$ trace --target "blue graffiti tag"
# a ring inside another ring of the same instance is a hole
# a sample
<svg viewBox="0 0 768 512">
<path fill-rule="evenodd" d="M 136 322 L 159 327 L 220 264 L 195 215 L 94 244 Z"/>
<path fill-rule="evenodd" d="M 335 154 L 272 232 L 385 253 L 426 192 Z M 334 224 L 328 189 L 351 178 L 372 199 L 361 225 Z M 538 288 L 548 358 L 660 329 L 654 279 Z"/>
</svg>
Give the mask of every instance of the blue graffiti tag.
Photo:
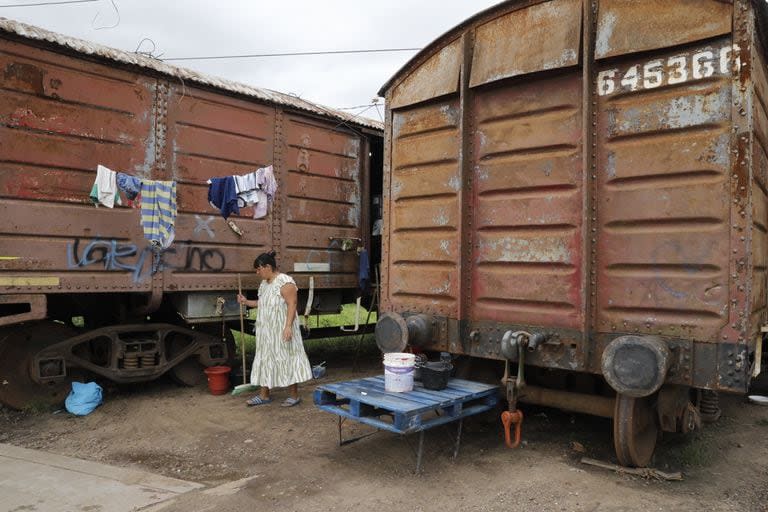
<svg viewBox="0 0 768 512">
<path fill-rule="evenodd" d="M 131 272 L 134 283 L 138 283 L 157 272 L 162 270 L 193 272 L 222 272 L 227 262 L 222 252 L 214 248 L 200 248 L 185 242 L 178 243 L 180 251 L 175 247 L 156 253 L 149 245 L 141 249 L 133 243 L 123 243 L 114 239 L 92 238 L 80 251 L 81 239 L 77 238 L 67 244 L 67 264 L 69 269 L 78 269 L 100 264 L 106 271 Z M 167 260 L 178 257 L 182 263 L 176 266 Z M 147 259 L 154 257 L 153 264 L 145 268 Z"/>
</svg>

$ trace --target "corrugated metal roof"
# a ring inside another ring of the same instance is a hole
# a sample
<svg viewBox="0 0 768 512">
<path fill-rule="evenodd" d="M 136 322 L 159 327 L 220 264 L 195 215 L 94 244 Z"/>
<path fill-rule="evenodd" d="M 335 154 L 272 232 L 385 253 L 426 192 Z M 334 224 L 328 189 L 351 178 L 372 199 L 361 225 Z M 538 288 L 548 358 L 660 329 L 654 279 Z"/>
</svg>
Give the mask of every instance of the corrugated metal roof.
<svg viewBox="0 0 768 512">
<path fill-rule="evenodd" d="M 159 60 L 140 54 L 127 52 L 80 39 L 70 37 L 20 22 L 0 17 L 0 30 L 24 38 L 51 43 L 85 55 L 96 57 L 152 70 L 165 75 L 186 81 L 205 85 L 251 97 L 264 101 L 309 112 L 342 121 L 351 125 L 383 130 L 383 123 L 307 101 L 297 97 L 271 90 L 247 85 L 204 74 L 188 69 L 167 64 Z"/>
</svg>

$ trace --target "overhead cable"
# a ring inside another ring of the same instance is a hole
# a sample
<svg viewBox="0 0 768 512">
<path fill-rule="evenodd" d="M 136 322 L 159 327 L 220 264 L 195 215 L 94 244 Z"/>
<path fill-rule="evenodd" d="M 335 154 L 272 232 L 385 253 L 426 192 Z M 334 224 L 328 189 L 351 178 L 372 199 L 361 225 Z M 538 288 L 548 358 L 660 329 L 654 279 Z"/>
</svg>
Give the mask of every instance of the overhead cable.
<svg viewBox="0 0 768 512">
<path fill-rule="evenodd" d="M 347 50 L 317 51 L 256 54 L 229 55 L 215 56 L 179 57 L 162 59 L 165 61 L 199 60 L 212 60 L 227 59 L 250 58 L 273 57 L 298 56 L 325 55 L 340 54 L 380 53 L 391 52 L 419 51 L 422 48 L 390 48 L 386 49 L 369 49 Z"/>
<path fill-rule="evenodd" d="M 101 0 L 60 0 L 62 1 L 41 2 L 37 3 L 17 4 L 4 5 L 0 5 L 0 8 L 23 7 L 48 6 L 49 5 L 75 4 L 82 3 L 88 3 L 100 1 Z"/>
</svg>

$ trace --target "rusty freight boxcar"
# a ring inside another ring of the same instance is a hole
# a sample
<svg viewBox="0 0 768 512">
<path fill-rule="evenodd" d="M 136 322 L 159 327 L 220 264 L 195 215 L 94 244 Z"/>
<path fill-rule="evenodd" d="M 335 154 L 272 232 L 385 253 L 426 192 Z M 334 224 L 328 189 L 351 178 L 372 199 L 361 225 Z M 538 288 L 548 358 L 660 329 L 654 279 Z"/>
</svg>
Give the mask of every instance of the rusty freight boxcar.
<svg viewBox="0 0 768 512">
<path fill-rule="evenodd" d="M 502 416 L 507 430 L 522 419 L 517 400 L 613 417 L 615 449 L 621 464 L 642 466 L 650 462 L 658 431 L 689 431 L 717 415 L 717 391 L 745 392 L 759 369 L 768 310 L 766 296 L 768 234 L 768 89 L 766 35 L 768 3 L 748 0 L 519 0 L 506 2 L 478 14 L 431 43 L 396 74 L 380 91 L 386 98 L 382 315 L 377 325 L 377 341 L 383 350 L 401 350 L 405 345 L 492 360 L 500 372 L 507 365 L 504 381 L 511 409 Z"/>
<path fill-rule="evenodd" d="M 271 247 L 278 251 L 280 267 L 297 277 L 301 311 L 337 312 L 340 304 L 354 300 L 359 284 L 359 257 L 356 249 L 369 247 L 372 219 L 368 198 L 372 187 L 380 189 L 382 149 L 381 124 L 283 94 L 231 82 L 165 64 L 154 58 L 108 48 L 0 18 L 0 401 L 16 408 L 32 401 L 60 401 L 71 379 L 90 374 L 121 382 L 147 381 L 168 372 L 185 384 L 200 380 L 201 366 L 221 363 L 232 357 L 231 335 L 226 323 L 238 318 L 237 275 L 242 272 L 245 289 L 258 285 L 249 275 L 255 256 Z M 155 251 L 144 237 L 138 210 L 127 207 L 97 208 L 88 200 L 98 164 L 142 180 L 168 181 L 176 185 L 175 239 L 169 247 Z M 266 217 L 253 219 L 249 208 L 232 217 L 233 227 L 208 203 L 208 178 L 239 175 L 272 164 L 278 188 Z"/>
</svg>

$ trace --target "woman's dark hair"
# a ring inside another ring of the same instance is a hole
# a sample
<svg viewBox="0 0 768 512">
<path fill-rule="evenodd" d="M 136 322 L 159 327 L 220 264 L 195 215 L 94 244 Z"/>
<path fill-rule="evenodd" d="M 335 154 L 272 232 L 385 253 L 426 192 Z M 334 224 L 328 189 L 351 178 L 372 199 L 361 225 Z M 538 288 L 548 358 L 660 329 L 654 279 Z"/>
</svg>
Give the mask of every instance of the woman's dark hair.
<svg viewBox="0 0 768 512">
<path fill-rule="evenodd" d="M 275 258 L 276 254 L 275 250 L 260 254 L 255 260 L 254 263 L 254 268 L 257 268 L 261 266 L 265 266 L 269 265 L 273 271 L 277 269 L 276 259 Z"/>
</svg>

